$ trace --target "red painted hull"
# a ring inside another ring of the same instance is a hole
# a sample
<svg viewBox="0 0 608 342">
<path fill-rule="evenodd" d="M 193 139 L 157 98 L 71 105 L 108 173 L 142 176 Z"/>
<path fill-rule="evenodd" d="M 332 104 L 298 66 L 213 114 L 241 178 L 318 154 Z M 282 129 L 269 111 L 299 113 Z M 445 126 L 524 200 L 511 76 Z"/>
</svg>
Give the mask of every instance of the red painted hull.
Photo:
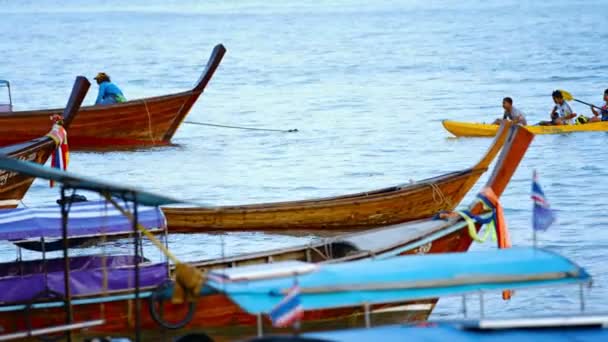
<svg viewBox="0 0 608 342">
<path fill-rule="evenodd" d="M 203 297 L 198 301 L 196 312 L 192 320 L 186 327 L 176 330 L 166 330 L 156 323 L 150 314 L 147 299 L 141 301 L 141 330 L 144 335 L 178 336 L 193 332 L 203 332 L 216 340 L 232 340 L 257 334 L 257 317 L 247 314 L 223 295 Z M 102 326 L 90 328 L 79 334 L 89 336 L 104 336 L 108 335 L 125 336 L 133 335 L 135 327 L 135 305 L 133 300 L 98 304 L 91 304 L 74 307 L 74 321 L 78 322 L 102 318 L 106 323 Z M 305 331 L 364 326 L 364 309 L 359 307 L 312 311 L 305 312 L 301 328 Z M 433 299 L 424 301 L 403 303 L 400 305 L 421 305 L 429 309 L 421 310 L 396 311 L 397 304 L 371 306 L 374 324 L 384 324 L 426 320 L 435 304 Z M 60 308 L 35 310 L 30 313 L 32 327 L 47 327 L 65 323 L 65 312 Z M 27 330 L 27 313 L 23 311 L 16 314 L 0 313 L 0 323 L 6 332 Z M 165 306 L 165 318 L 169 321 L 177 321 L 183 318 L 186 311 L 184 306 Z M 286 331 L 290 330 L 273 328 L 269 319 L 263 318 L 263 329 L 264 333 Z"/>
<path fill-rule="evenodd" d="M 189 91 L 163 96 L 139 99 L 113 105 L 81 107 L 71 126 L 69 140 L 71 150 L 86 149 L 107 150 L 152 146 L 167 145 L 186 116 L 198 98 L 203 92 L 220 63 L 226 51 L 222 45 L 217 45 L 214 50 L 204 71 L 196 86 Z M 0 113 L 0 146 L 11 144 L 33 139 L 43 135 L 50 130 L 52 124 L 49 120 L 50 115 L 63 113 L 63 108 L 33 111 L 9 112 Z"/>
<path fill-rule="evenodd" d="M 148 298 L 141 300 L 141 318 L 143 334 L 170 336 L 175 336 L 193 332 L 204 332 L 215 340 L 232 340 L 248 336 L 255 336 L 257 332 L 257 317 L 246 313 L 223 294 L 202 297 L 198 300 L 195 313 L 191 321 L 184 328 L 176 330 L 166 330 L 155 321 L 149 313 Z M 103 319 L 107 322 L 102 326 L 87 329 L 86 336 L 112 335 L 133 335 L 135 323 L 135 307 L 134 300 L 121 300 L 115 302 L 78 305 L 74 306 L 74 318 L 76 322 L 98 319 Z M 317 330 L 356 327 L 364 326 L 364 309 L 360 306 L 347 308 L 307 311 L 302 321 L 302 330 Z M 405 302 L 372 306 L 374 324 L 387 324 L 426 320 L 436 305 L 437 298 L 412 302 Z M 470 241 L 466 228 L 457 231 L 433 241 L 427 253 L 443 253 L 467 250 L 470 243 L 462 250 L 463 241 Z M 65 312 L 60 308 L 32 310 L 31 316 L 34 328 L 56 325 L 65 323 Z M 0 313 L 0 325 L 8 332 L 27 329 L 25 317 L 28 313 L 21 311 L 17 313 Z M 180 321 L 185 315 L 187 307 L 168 304 L 164 307 L 165 319 L 170 322 Z M 265 316 L 263 327 L 264 332 L 280 332 L 281 330 L 273 327 Z M 400 253 L 403 255 L 421 253 L 420 247 Z"/>
</svg>

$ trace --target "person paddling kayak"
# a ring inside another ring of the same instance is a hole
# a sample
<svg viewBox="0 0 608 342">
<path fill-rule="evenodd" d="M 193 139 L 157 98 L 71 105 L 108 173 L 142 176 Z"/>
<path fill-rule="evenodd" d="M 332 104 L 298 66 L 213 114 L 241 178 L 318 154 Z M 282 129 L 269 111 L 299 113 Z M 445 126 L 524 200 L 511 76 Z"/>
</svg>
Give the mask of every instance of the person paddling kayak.
<svg viewBox="0 0 608 342">
<path fill-rule="evenodd" d="M 552 97 L 555 105 L 551 113 L 550 112 L 551 121 L 543 121 L 539 122 L 539 125 L 568 125 L 572 124 L 572 119 L 578 116 L 573 111 L 568 103 L 564 99 L 564 97 L 560 90 L 556 90 L 552 92 Z"/>
<path fill-rule="evenodd" d="M 127 101 L 122 92 L 115 84 L 111 82 L 109 75 L 103 72 L 99 72 L 94 78 L 99 86 L 99 90 L 97 98 L 95 104 L 98 105 L 114 104 L 124 102 Z"/>
<path fill-rule="evenodd" d="M 510 120 L 515 124 L 526 125 L 527 123 L 523 112 L 522 112 L 513 105 L 513 101 L 511 97 L 505 97 L 502 102 L 502 106 L 504 110 L 503 118 L 495 120 L 494 124 L 500 124 L 504 120 Z"/>
<path fill-rule="evenodd" d="M 606 89 L 603 95 L 603 99 L 605 103 L 600 109 L 595 109 L 594 107 L 590 107 L 591 110 L 594 115 L 595 116 L 591 117 L 589 121 L 591 122 L 608 121 L 608 89 Z"/>
</svg>

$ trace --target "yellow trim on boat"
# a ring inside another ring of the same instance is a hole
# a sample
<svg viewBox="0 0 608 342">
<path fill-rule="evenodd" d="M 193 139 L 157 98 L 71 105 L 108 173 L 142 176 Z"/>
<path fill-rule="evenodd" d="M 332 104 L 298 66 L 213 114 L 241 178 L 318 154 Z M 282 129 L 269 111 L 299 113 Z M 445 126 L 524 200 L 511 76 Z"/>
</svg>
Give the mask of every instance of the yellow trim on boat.
<svg viewBox="0 0 608 342">
<path fill-rule="evenodd" d="M 457 121 L 443 120 L 442 123 L 445 129 L 457 137 L 493 137 L 498 131 L 499 125 L 481 123 L 459 122 Z M 598 122 L 583 124 L 552 126 L 525 126 L 526 129 L 535 134 L 561 134 L 575 132 L 604 131 L 608 131 L 608 121 Z"/>
</svg>

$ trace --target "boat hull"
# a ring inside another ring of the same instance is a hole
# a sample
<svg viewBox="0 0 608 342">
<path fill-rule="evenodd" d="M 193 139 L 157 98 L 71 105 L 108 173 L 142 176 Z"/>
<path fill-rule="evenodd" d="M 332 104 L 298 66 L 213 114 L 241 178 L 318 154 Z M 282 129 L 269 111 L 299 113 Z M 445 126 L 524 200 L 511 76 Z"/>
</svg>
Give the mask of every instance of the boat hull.
<svg viewBox="0 0 608 342">
<path fill-rule="evenodd" d="M 179 329 L 164 329 L 150 316 L 148 301 L 144 299 L 141 303 L 141 332 L 143 336 L 168 338 L 194 332 L 205 333 L 216 341 L 240 340 L 244 337 L 253 337 L 257 335 L 257 316 L 247 314 L 222 294 L 201 298 L 197 303 L 197 310 L 187 326 Z M 132 336 L 135 326 L 134 300 L 81 305 L 74 307 L 74 322 L 80 322 L 93 319 L 102 319 L 106 322 L 100 326 L 88 328 L 86 332 L 79 333 L 79 337 L 96 336 Z M 301 331 L 314 331 L 361 327 L 365 325 L 364 307 L 345 308 L 305 312 L 301 326 Z M 409 302 L 401 305 L 374 305 L 370 307 L 375 325 L 427 320 L 434 303 L 430 301 Z M 30 315 L 33 328 L 65 324 L 65 312 L 60 308 L 32 310 L 28 313 L 0 313 L 0 321 L 6 332 L 27 330 L 26 314 Z M 165 319 L 177 321 L 183 318 L 186 310 L 181 306 L 173 310 L 165 310 Z M 264 333 L 273 333 L 288 332 L 292 330 L 272 327 L 270 320 L 265 316 L 262 320 Z"/>
<path fill-rule="evenodd" d="M 469 169 L 450 173 L 424 180 L 371 191 L 327 198 L 286 202 L 254 204 L 237 206 L 181 208 L 163 208 L 169 231 L 176 233 L 198 233 L 208 231 L 288 231 L 317 230 L 338 232 L 359 229 L 365 229 L 410 221 L 433 215 L 442 210 L 453 210 L 487 169 L 504 144 L 508 130 L 506 123 L 505 129 L 496 137 L 486 153 L 476 165 Z"/>
<path fill-rule="evenodd" d="M 149 311 L 149 292 L 142 290 L 141 309 L 141 328 L 143 335 L 171 337 L 194 332 L 205 333 L 215 340 L 220 341 L 238 340 L 244 337 L 254 337 L 257 333 L 257 316 L 248 314 L 223 294 L 218 294 L 201 297 L 197 300 L 195 312 L 188 324 L 182 328 L 173 330 L 165 329 L 155 321 Z M 128 299 L 121 299 L 120 295 L 111 295 L 92 298 L 93 303 L 73 305 L 74 318 L 76 322 L 100 319 L 106 321 L 103 325 L 89 328 L 85 336 L 95 336 L 113 334 L 123 336 L 132 335 L 135 325 L 135 303 L 132 292 L 125 293 Z M 301 331 L 315 331 L 361 327 L 365 325 L 365 311 L 363 306 L 333 309 L 306 311 L 302 321 Z M 426 299 L 417 301 L 406 301 L 397 303 L 374 305 L 370 307 L 374 325 L 403 323 L 427 320 L 439 299 Z M 62 308 L 52 308 L 13 312 L 0 312 L 0 324 L 6 332 L 26 330 L 26 314 L 31 317 L 32 327 L 41 328 L 65 323 L 65 314 Z M 398 255 L 433 253 L 462 252 L 468 250 L 470 244 L 466 227 L 438 237 L 421 246 L 412 245 L 409 249 L 402 251 Z M 169 304 L 164 307 L 164 319 L 170 322 L 180 321 L 186 316 L 186 306 Z M 268 333 L 286 332 L 291 330 L 274 328 L 267 317 L 263 317 L 263 332 Z M 390 250 L 399 250 L 408 244 L 395 246 Z M 363 257 L 356 257 L 349 260 L 365 259 Z M 95 302 L 107 300 L 103 303 Z"/>
<path fill-rule="evenodd" d="M 164 97 L 152 98 L 111 105 L 82 107 L 71 126 L 69 140 L 70 148 L 75 149 L 101 149 L 117 147 L 127 148 L 132 147 L 165 145 L 169 144 L 175 130 L 187 114 L 190 108 L 184 109 L 184 105 L 191 97 L 200 95 L 187 92 Z M 51 128 L 50 115 L 62 113 L 62 109 L 20 112 L 0 113 L 0 145 L 6 145 L 27 140 L 43 135 Z"/>
<path fill-rule="evenodd" d="M 162 208 L 167 220 L 169 232 L 178 233 L 193 233 L 218 230 L 223 231 L 242 231 L 251 230 L 262 231 L 317 230 L 344 231 L 369 228 L 415 220 L 421 218 L 430 216 L 442 210 L 453 210 L 483 173 L 486 169 L 471 169 L 419 182 L 415 185 L 407 185 L 401 188 L 396 187 L 387 190 L 349 196 L 317 200 L 212 208 Z"/>
<path fill-rule="evenodd" d="M 203 92 L 219 65 L 225 53 L 226 49 L 220 44 L 215 47 L 203 73 L 194 88 L 188 91 L 162 96 L 139 99 L 111 105 L 81 107 L 77 116 L 72 123 L 70 129 L 69 143 L 72 150 L 109 150 L 168 145 L 176 131 L 196 101 Z M 52 124 L 49 120 L 50 115 L 63 113 L 63 109 L 49 109 L 47 110 L 8 112 L 0 113 L 0 146 L 12 144 L 32 139 L 43 135 L 51 129 Z"/>
<path fill-rule="evenodd" d="M 22 198 L 23 198 L 33 182 L 35 178 L 11 172 L 0 170 L 0 209 L 5 209 L 17 207 Z M 33 140 L 26 143 L 14 145 L 2 150 L 7 155 L 13 158 L 42 164 L 46 163 L 55 147 L 55 142 L 51 139 L 46 137 Z"/>
<path fill-rule="evenodd" d="M 479 123 L 460 122 L 456 121 L 444 120 L 442 123 L 445 129 L 457 137 L 492 137 L 496 135 L 499 127 L 498 125 Z M 597 132 L 608 131 L 608 122 L 598 122 L 585 124 L 550 126 L 525 126 L 527 130 L 535 134 L 561 134 L 577 132 Z"/>
</svg>

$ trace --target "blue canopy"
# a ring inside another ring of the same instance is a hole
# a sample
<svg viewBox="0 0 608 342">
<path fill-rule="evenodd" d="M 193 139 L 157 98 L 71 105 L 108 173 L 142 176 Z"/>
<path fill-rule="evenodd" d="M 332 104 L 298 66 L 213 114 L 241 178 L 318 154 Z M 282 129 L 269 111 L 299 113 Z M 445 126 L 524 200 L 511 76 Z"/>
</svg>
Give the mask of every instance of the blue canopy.
<svg viewBox="0 0 608 342">
<path fill-rule="evenodd" d="M 555 327 L 536 329 L 525 328 L 492 330 L 476 330 L 464 329 L 457 323 L 451 324 L 447 323 L 439 324 L 435 326 L 431 323 L 429 327 L 399 326 L 394 325 L 364 329 L 352 329 L 340 331 L 311 333 L 302 335 L 300 340 L 294 338 L 294 341 L 307 341 L 306 337 L 313 341 L 325 341 L 342 342 L 367 341 L 380 340 L 384 342 L 411 341 L 442 342 L 446 341 L 457 342 L 482 342 L 487 341 L 498 342 L 527 341 L 534 342 L 549 341 L 553 342 L 568 341 L 579 342 L 608 341 L 608 329 L 599 326 Z M 280 341 L 288 341 L 288 338 Z M 271 341 L 271 337 L 266 340 Z"/>
<path fill-rule="evenodd" d="M 62 219 L 59 205 L 49 206 L 50 207 L 8 209 L 0 210 L 0 240 L 14 240 L 36 239 L 42 237 L 51 239 L 62 237 Z M 109 203 L 102 201 L 94 202 L 85 202 L 73 203 L 68 216 L 68 235 L 72 238 L 78 237 L 108 235 L 129 233 L 134 229 L 130 220 L 124 216 Z M 148 229 L 158 228 L 163 229 L 166 225 L 162 211 L 157 207 L 150 207 L 138 206 L 138 222 Z"/>
<path fill-rule="evenodd" d="M 172 198 L 147 192 L 133 188 L 123 186 L 95 180 L 87 177 L 80 176 L 58 169 L 50 168 L 31 162 L 18 160 L 4 156 L 0 156 L 0 169 L 11 171 L 33 177 L 51 180 L 61 183 L 70 188 L 77 189 L 88 190 L 100 193 L 104 193 L 131 201 L 137 199 L 138 203 L 143 205 L 156 206 L 184 202 Z"/>
<path fill-rule="evenodd" d="M 364 260 L 345 263 L 320 265 L 315 268 L 306 267 L 307 263 L 297 264 L 291 263 L 283 267 L 278 263 L 264 266 L 256 278 L 256 265 L 209 272 L 208 290 L 223 292 L 242 308 L 251 314 L 268 313 L 285 296 L 285 292 L 297 281 L 301 290 L 300 296 L 303 309 L 310 310 L 396 302 L 453 295 L 472 292 L 511 289 L 525 287 L 589 282 L 591 278 L 585 270 L 566 258 L 554 253 L 540 249 L 528 248 L 512 248 L 512 249 L 472 252 L 406 256 L 380 260 Z M 277 269 L 277 277 L 273 277 L 269 266 Z"/>
</svg>

